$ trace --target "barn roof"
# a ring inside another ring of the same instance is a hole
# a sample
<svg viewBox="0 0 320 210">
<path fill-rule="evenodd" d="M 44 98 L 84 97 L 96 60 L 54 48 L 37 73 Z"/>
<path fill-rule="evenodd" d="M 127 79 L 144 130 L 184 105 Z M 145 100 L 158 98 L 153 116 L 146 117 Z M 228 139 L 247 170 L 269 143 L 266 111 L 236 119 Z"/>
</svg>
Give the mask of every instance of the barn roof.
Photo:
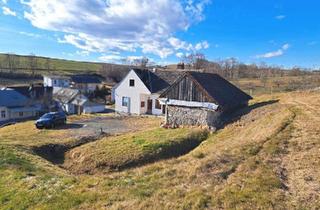
<svg viewBox="0 0 320 210">
<path fill-rule="evenodd" d="M 231 83 L 220 76 L 216 74 L 209 73 L 195 72 L 189 71 L 191 72 L 186 72 L 184 76 L 177 80 L 175 84 L 180 82 L 182 78 L 186 77 L 190 77 L 200 88 L 200 90 L 204 92 L 207 96 L 224 108 L 227 109 L 238 106 L 238 105 L 253 98 L 247 94 Z M 166 97 L 166 93 L 170 91 L 172 86 L 166 90 L 160 97 Z"/>
<path fill-rule="evenodd" d="M 156 71 L 154 72 L 149 70 L 143 69 L 133 69 L 134 72 L 138 75 L 141 80 L 150 91 L 152 93 L 161 93 L 173 84 L 179 77 L 183 75 L 183 73 L 182 72 L 162 71 Z"/>
<path fill-rule="evenodd" d="M 207 73 L 193 72 L 189 72 L 186 74 L 190 74 L 202 87 L 214 100 L 218 102 L 220 106 L 231 106 L 240 102 L 244 102 L 252 99 L 252 97 L 247 94 L 237 87 L 222 77 L 217 74 Z"/>
</svg>

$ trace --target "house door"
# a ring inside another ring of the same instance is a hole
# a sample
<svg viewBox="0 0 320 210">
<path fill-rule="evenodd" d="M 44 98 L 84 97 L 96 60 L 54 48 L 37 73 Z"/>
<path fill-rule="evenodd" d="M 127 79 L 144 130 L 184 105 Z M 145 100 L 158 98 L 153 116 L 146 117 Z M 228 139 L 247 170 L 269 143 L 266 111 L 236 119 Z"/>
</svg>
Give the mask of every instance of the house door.
<svg viewBox="0 0 320 210">
<path fill-rule="evenodd" d="M 148 100 L 147 105 L 147 112 L 148 114 L 152 114 L 152 100 Z"/>
</svg>

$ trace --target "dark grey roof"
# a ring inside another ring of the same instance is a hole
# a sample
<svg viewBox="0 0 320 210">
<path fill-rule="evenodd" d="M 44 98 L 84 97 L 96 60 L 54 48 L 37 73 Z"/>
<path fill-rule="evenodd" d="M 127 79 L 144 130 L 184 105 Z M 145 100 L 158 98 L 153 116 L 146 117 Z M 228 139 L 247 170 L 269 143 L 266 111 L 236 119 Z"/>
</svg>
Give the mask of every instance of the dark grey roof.
<svg viewBox="0 0 320 210">
<path fill-rule="evenodd" d="M 64 103 L 68 103 L 75 99 L 76 96 L 80 94 L 80 91 L 76 89 L 64 88 L 59 88 L 58 90 L 53 93 L 53 98 L 58 101 Z"/>
<path fill-rule="evenodd" d="M 30 86 L 17 86 L 7 87 L 11 89 L 12 89 L 29 98 L 31 98 L 35 97 L 36 99 L 40 99 L 46 95 L 44 94 L 52 94 L 53 88 L 51 87 L 45 87 L 42 85 L 32 85 Z"/>
<path fill-rule="evenodd" d="M 234 85 L 217 74 L 208 73 L 192 72 L 187 72 L 186 75 L 191 75 L 206 92 L 221 106 L 227 108 L 231 108 L 236 106 L 243 102 L 249 101 L 249 100 L 253 98 L 247 94 Z"/>
<path fill-rule="evenodd" d="M 143 69 L 133 69 L 135 72 L 150 91 L 152 93 L 160 93 L 164 91 L 165 90 L 176 81 L 179 77 L 183 75 L 183 73 L 181 72 L 165 71 L 161 71 L 159 70 L 154 72 L 149 70 Z"/>
<path fill-rule="evenodd" d="M 26 106 L 28 103 L 28 98 L 16 91 L 12 89 L 2 89 L 4 90 L 0 90 L 0 106 L 9 107 L 19 107 Z"/>
<path fill-rule="evenodd" d="M 76 83 L 96 83 L 98 84 L 102 82 L 102 80 L 101 76 L 96 75 L 92 75 L 89 74 L 85 75 L 77 75 L 71 76 L 71 80 Z"/>
</svg>

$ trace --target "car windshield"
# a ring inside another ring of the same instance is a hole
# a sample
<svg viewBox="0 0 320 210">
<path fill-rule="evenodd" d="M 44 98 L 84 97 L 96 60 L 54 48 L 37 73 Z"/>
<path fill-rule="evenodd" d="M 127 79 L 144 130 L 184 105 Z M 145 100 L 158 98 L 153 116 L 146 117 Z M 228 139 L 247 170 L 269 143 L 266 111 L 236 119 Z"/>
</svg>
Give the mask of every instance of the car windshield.
<svg viewBox="0 0 320 210">
<path fill-rule="evenodd" d="M 54 115 L 49 113 L 45 114 L 40 118 L 43 119 L 52 119 Z"/>
</svg>

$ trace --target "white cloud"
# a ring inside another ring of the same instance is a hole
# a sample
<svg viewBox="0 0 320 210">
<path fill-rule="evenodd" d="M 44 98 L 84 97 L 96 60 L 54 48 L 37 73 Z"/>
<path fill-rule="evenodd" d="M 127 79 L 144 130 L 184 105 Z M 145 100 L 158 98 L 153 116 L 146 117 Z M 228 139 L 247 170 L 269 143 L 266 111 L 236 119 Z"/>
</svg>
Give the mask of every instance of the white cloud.
<svg viewBox="0 0 320 210">
<path fill-rule="evenodd" d="M 22 32 L 19 32 L 19 34 L 31 37 L 36 38 L 40 38 L 41 36 L 42 35 L 27 32 L 20 31 Z"/>
<path fill-rule="evenodd" d="M 116 55 L 112 54 L 114 55 L 104 55 L 98 58 L 101 61 L 109 63 L 125 63 L 129 64 L 127 63 L 132 63 L 136 60 L 139 60 L 143 58 L 143 56 L 131 56 L 123 57 L 125 56 Z M 150 61 L 152 61 L 151 59 Z"/>
<path fill-rule="evenodd" d="M 82 50 L 84 51 L 76 51 L 76 54 L 80 56 L 85 57 L 90 55 L 90 52 L 88 51 Z"/>
<path fill-rule="evenodd" d="M 2 0 L 3 5 L 4 4 L 7 4 L 8 0 Z"/>
<path fill-rule="evenodd" d="M 183 58 L 184 57 L 184 53 L 180 52 L 178 52 L 177 54 L 176 52 L 176 57 L 179 58 Z"/>
<path fill-rule="evenodd" d="M 202 49 L 206 49 L 209 48 L 209 43 L 207 41 L 203 41 L 203 42 L 196 44 L 195 49 L 198 51 Z"/>
<path fill-rule="evenodd" d="M 163 58 L 174 53 L 175 50 L 180 49 L 189 50 L 190 44 L 180 40 L 180 45 L 173 46 L 171 39 L 176 32 L 186 30 L 193 24 L 204 19 L 203 10 L 210 0 L 155 0 L 151 1 L 147 0 L 88 0 L 84 1 L 64 0 L 52 0 L 48 1 L 38 0 L 20 0 L 23 4 L 27 5 L 29 9 L 24 12 L 24 17 L 30 21 L 33 26 L 43 29 L 67 33 L 59 42 L 72 44 L 80 49 L 92 52 L 127 51 L 133 52 L 140 48 L 145 53 L 153 53 Z"/>
<path fill-rule="evenodd" d="M 275 57 L 282 56 L 285 52 L 286 51 L 290 48 L 290 45 L 288 44 L 283 45 L 280 49 L 279 49 L 275 51 L 266 53 L 261 55 L 257 55 L 256 58 L 271 58 Z"/>
<path fill-rule="evenodd" d="M 4 15 L 12 16 L 16 16 L 16 12 L 12 11 L 10 8 L 3 6 L 2 9 Z"/>
<path fill-rule="evenodd" d="M 280 20 L 282 20 L 286 18 L 286 16 L 284 15 L 279 15 L 275 17 L 275 19 Z"/>
</svg>

